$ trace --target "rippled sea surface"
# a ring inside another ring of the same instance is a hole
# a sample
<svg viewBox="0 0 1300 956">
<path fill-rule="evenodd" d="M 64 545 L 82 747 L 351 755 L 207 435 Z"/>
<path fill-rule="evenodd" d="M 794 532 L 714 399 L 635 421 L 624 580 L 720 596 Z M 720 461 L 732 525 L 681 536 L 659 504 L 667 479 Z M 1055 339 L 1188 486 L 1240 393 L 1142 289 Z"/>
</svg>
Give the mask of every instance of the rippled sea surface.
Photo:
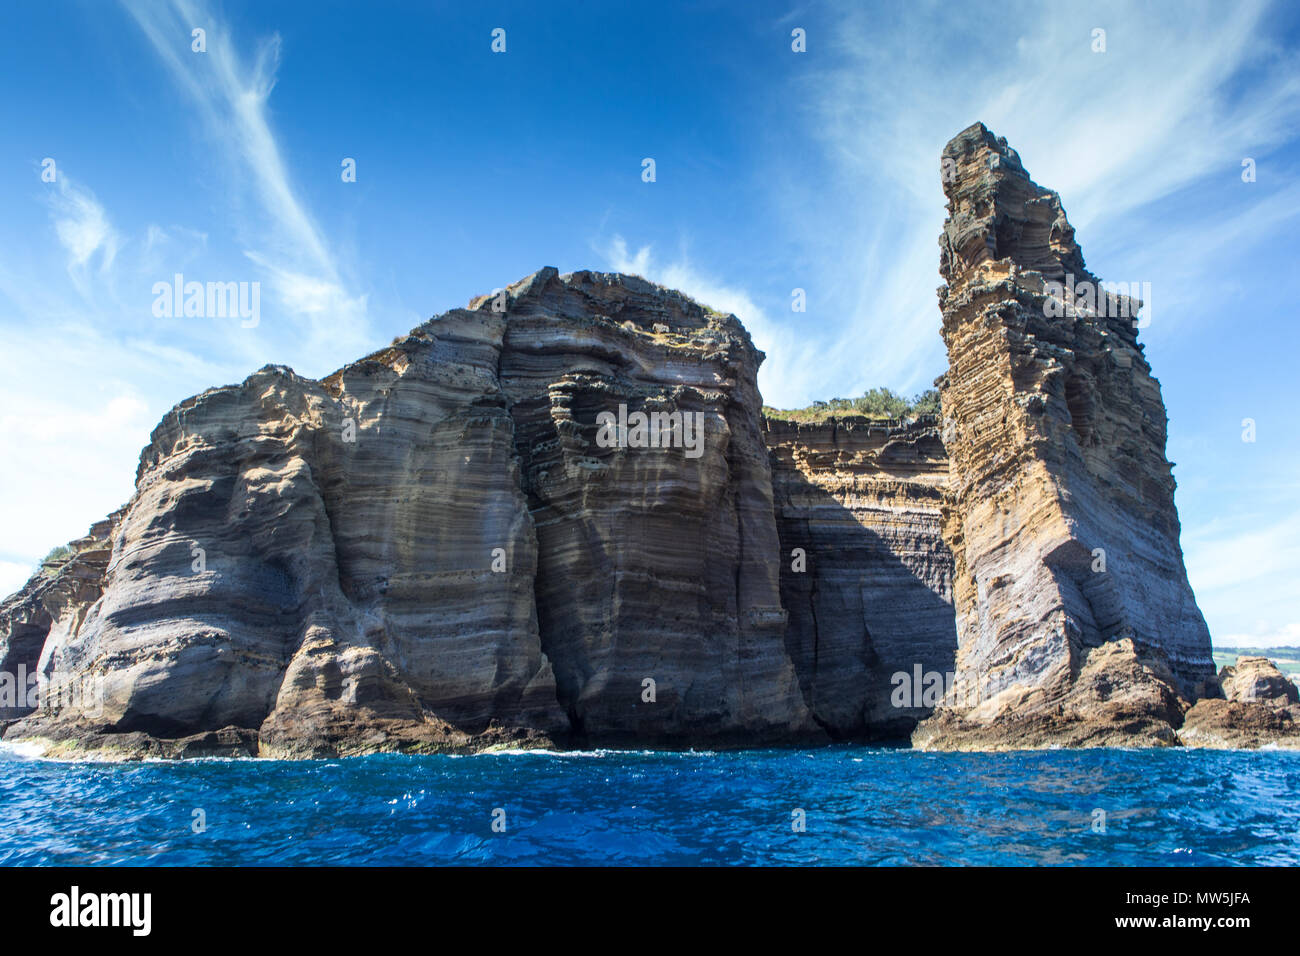
<svg viewBox="0 0 1300 956">
<path fill-rule="evenodd" d="M 900 750 L 833 747 L 806 751 L 508 753 L 458 757 L 385 756 L 306 762 L 216 760 L 123 764 L 50 762 L 0 752 L 0 864 L 299 865 L 550 864 L 933 865 L 974 864 L 1208 865 L 1300 863 L 1300 753 L 1133 750 L 1056 751 L 1010 754 L 929 754 Z M 796 810 L 802 810 L 807 830 L 795 833 Z M 493 819 L 504 820 L 505 832 L 493 832 Z"/>
</svg>

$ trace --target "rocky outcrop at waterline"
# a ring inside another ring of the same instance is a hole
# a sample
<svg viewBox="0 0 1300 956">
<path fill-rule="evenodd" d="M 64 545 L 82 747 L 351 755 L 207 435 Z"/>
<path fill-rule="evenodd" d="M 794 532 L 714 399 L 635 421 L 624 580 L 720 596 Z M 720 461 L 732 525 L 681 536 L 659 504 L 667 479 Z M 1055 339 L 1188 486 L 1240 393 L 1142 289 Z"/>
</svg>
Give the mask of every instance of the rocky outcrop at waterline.
<svg viewBox="0 0 1300 956">
<path fill-rule="evenodd" d="M 1216 677 L 1207 632 L 1183 570 L 1163 402 L 1138 340 L 1130 300 L 1087 300 L 1077 283 L 1093 284 L 1056 194 L 1035 186 L 1008 145 L 977 124 L 944 149 L 949 214 L 942 240 L 942 332 L 949 354 L 940 417 L 884 422 L 849 416 L 814 423 L 762 417 L 756 374 L 763 357 L 739 321 L 635 276 L 547 269 L 441 316 L 318 382 L 276 365 L 184 401 L 164 417 L 141 456 L 133 499 L 0 606 L 0 672 L 30 676 L 40 693 L 0 693 L 4 738 L 48 741 L 54 754 L 327 756 L 382 751 L 467 751 L 499 746 L 732 746 L 900 738 L 933 749 L 1122 745 L 1254 746 L 1291 737 L 1298 706 L 1258 663 Z"/>
<path fill-rule="evenodd" d="M 1264 745 L 1300 750 L 1300 691 L 1267 657 L 1241 656 L 1235 665 L 1225 666 L 1219 671 L 1219 681 L 1226 699 L 1205 698 L 1199 701 L 1187 711 L 1178 735 L 1183 746 L 1218 748 L 1257 748 Z"/>
</svg>

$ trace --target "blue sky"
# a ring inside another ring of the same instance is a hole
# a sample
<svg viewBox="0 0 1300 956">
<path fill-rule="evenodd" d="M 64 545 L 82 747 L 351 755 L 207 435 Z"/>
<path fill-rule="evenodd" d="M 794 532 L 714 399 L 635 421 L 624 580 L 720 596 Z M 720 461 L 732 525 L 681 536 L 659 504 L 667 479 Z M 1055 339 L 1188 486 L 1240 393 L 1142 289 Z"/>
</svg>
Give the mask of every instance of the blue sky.
<svg viewBox="0 0 1300 956">
<path fill-rule="evenodd" d="M 1297 439 L 1295 237 L 1300 211 L 1300 9 L 1285 3 L 1054 4 L 478 3 L 54 2 L 5 6 L 0 53 L 7 94 L 0 103 L 0 528 L 0 592 L 17 588 L 43 554 L 130 498 L 139 451 L 168 407 L 207 386 L 235 382 L 269 361 L 321 376 L 438 313 L 546 266 L 635 271 L 739 315 L 769 355 L 759 380 L 767 403 L 790 407 L 883 385 L 912 394 L 945 369 L 935 292 L 943 202 L 938 155 L 948 138 L 978 119 L 1010 141 L 1038 183 L 1059 190 L 1091 269 L 1104 279 L 1151 282 L 1150 326 L 1141 333 L 1165 396 L 1189 574 L 1216 643 L 1300 643 L 1300 443 Z M 260 322 L 251 329 L 232 318 L 155 318 L 152 286 L 181 272 L 187 280 L 260 282 Z M 790 311 L 794 287 L 807 290 L 807 312 Z M 807 53 L 791 51 L 792 29 L 806 30 Z M 356 183 L 340 179 L 343 158 L 356 159 Z M 643 158 L 656 159 L 656 182 L 641 181 Z M 491 31 L 506 30 L 506 52 L 493 54 Z M 192 51 L 192 29 L 206 30 L 206 53 Z M 1242 419 L 1255 419 L 1256 442 L 1242 442 Z M 1241 162 L 1255 159 L 1257 181 L 1242 182 Z M 1092 29 L 1106 30 L 1106 52 L 1093 52 Z M 55 160 L 56 181 L 42 181 L 44 159 Z"/>
</svg>

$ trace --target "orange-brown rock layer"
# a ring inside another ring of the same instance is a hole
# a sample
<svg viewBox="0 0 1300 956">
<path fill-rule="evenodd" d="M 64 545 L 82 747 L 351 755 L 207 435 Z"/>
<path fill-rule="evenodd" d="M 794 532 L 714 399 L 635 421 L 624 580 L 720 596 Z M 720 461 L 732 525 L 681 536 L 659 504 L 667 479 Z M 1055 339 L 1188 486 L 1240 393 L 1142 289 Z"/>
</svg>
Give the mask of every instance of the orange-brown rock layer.
<svg viewBox="0 0 1300 956">
<path fill-rule="evenodd" d="M 1158 385 L 1137 340 L 1136 302 L 1104 293 L 1092 302 L 1082 293 L 1101 284 L 1087 269 L 1057 195 L 1032 183 L 1014 151 L 979 123 L 957 136 L 944 150 L 949 215 L 940 241 L 941 307 L 950 368 L 940 385 L 951 477 L 943 530 L 955 559 L 953 586 L 959 646 L 955 686 L 942 714 L 918 731 L 917 742 L 929 747 L 1020 746 L 1116 739 L 1142 722 L 1136 738 L 1171 739 L 1181 716 L 1168 702 L 1216 694 L 1208 631 L 1192 594 L 1183 565 L 1171 467 L 1165 456 L 1167 420 Z M 1100 724 L 1100 734 L 1072 725 Z M 1090 690 L 1084 676 L 1099 673 Z"/>
</svg>

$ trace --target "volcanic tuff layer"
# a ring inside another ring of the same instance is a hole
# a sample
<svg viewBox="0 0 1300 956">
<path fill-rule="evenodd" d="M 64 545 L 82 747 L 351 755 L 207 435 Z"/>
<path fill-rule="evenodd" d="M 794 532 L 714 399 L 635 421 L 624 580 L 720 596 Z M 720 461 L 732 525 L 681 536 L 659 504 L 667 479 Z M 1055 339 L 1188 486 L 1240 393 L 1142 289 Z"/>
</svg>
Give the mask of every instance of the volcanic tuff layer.
<svg viewBox="0 0 1300 956">
<path fill-rule="evenodd" d="M 944 419 L 885 423 L 845 417 L 808 425 L 759 417 L 758 352 L 738 320 L 636 277 L 549 269 L 444 315 L 318 382 L 270 365 L 238 385 L 208 390 L 168 412 L 141 456 L 133 499 L 0 606 L 0 678 L 24 670 L 50 681 L 43 708 L 0 699 L 4 736 L 50 739 L 57 753 L 330 755 L 394 749 L 461 750 L 497 745 L 628 743 L 682 746 L 901 736 L 928 748 L 1180 743 L 1221 747 L 1300 740 L 1295 688 L 1252 660 L 1215 679 L 1208 636 L 1183 570 L 1160 392 L 1129 319 L 1087 310 L 1055 317 L 1051 282 L 1092 282 L 1056 194 L 1032 184 L 1014 151 L 977 123 L 944 149 L 949 213 L 942 239 L 940 302 L 950 370 L 940 381 Z M 699 451 L 600 442 L 599 414 L 698 414 L 705 432 Z"/>
</svg>

